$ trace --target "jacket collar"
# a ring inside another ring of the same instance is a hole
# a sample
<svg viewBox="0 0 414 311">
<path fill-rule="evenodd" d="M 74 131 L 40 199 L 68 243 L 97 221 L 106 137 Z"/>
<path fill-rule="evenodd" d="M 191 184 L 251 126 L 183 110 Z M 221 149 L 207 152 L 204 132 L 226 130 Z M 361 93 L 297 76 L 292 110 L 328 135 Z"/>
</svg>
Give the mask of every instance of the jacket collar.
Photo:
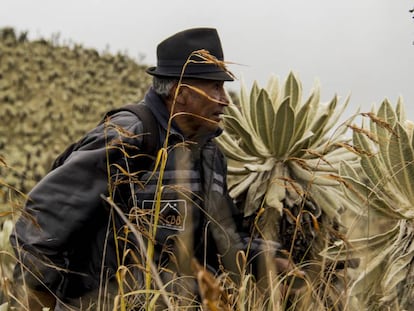
<svg viewBox="0 0 414 311">
<path fill-rule="evenodd" d="M 157 94 L 155 92 L 151 86 L 145 95 L 144 102 L 150 109 L 159 123 L 164 129 L 167 133 L 168 129 L 168 121 L 170 117 L 170 114 L 165 105 L 161 97 Z M 170 134 L 175 134 L 184 137 L 177 124 L 173 121 L 171 125 Z"/>
</svg>

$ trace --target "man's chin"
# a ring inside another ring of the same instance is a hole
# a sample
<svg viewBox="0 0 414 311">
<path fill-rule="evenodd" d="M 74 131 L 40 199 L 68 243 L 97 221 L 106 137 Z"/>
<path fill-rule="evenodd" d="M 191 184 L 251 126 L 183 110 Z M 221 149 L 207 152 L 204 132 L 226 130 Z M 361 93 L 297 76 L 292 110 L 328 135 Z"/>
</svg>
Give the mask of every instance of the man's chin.
<svg viewBox="0 0 414 311">
<path fill-rule="evenodd" d="M 224 128 L 224 124 L 221 122 L 214 124 L 209 124 L 199 129 L 198 134 L 199 132 L 200 136 L 216 136 L 220 135 Z"/>
<path fill-rule="evenodd" d="M 221 120 L 220 122 L 216 122 L 215 124 L 210 124 L 208 128 L 208 131 L 211 133 L 215 133 L 219 130 L 221 130 L 221 132 L 224 128 L 224 124 Z"/>
</svg>

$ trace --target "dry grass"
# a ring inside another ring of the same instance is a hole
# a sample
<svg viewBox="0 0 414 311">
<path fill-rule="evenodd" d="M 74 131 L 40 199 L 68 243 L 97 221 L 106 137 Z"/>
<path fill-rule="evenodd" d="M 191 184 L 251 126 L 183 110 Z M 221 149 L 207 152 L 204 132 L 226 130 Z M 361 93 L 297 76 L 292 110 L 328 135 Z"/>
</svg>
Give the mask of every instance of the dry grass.
<svg viewBox="0 0 414 311">
<path fill-rule="evenodd" d="M 320 257 L 316 260 L 299 260 L 289 273 L 277 274 L 273 260 L 264 261 L 262 268 L 266 273 L 267 278 L 258 283 L 248 269 L 245 253 L 239 253 L 240 274 L 235 276 L 223 269 L 214 274 L 192 257 L 188 258 L 190 273 L 183 275 L 175 274 L 171 267 L 156 267 L 153 262 L 155 236 L 160 214 L 162 176 L 168 156 L 168 140 L 158 154 L 157 163 L 160 175 L 155 207 L 148 230 L 143 230 L 123 214 L 118 206 L 108 197 L 103 198 L 111 206 L 114 213 L 123 219 L 125 226 L 114 239 L 125 242 L 128 236 L 134 236 L 139 243 L 133 250 L 122 247 L 120 242 L 117 252 L 119 267 L 116 273 L 117 291 L 111 297 L 110 284 L 103 282 L 99 290 L 101 299 L 92 306 L 93 310 L 186 310 L 191 307 L 214 311 L 238 310 L 315 311 L 339 310 L 344 311 L 364 310 L 366 306 L 349 296 L 352 272 L 347 262 L 338 259 L 329 261 Z M 95 62 L 96 68 L 88 69 L 98 74 L 103 61 L 112 65 L 112 72 L 124 77 L 131 87 L 116 94 L 104 93 L 108 98 L 106 105 L 101 104 L 102 97 L 96 92 L 103 86 L 92 84 L 89 71 L 70 72 L 82 81 L 82 85 L 73 85 L 73 81 L 59 78 L 67 74 L 64 63 L 54 62 L 48 63 L 45 58 L 37 59 L 39 55 L 52 56 L 54 48 L 67 58 L 74 56 L 90 60 L 100 58 L 96 52 L 77 47 L 53 47 L 46 41 L 31 45 L 22 39 L 20 43 L 16 37 L 2 41 L 0 47 L 6 58 L 7 70 L 3 70 L 14 86 L 21 85 L 23 89 L 3 88 L 0 92 L 0 102 L 9 119 L 1 125 L 8 128 L 11 124 L 20 123 L 8 138 L 0 137 L 0 144 L 6 147 L 6 159 L 0 154 L 0 182 L 4 207 L 0 211 L 0 311 L 6 310 L 9 301 L 17 298 L 21 310 L 28 310 L 28 291 L 24 290 L 20 299 L 14 296 L 15 287 L 11 275 L 11 268 L 18 259 L 13 255 L 7 240 L 13 223 L 25 198 L 17 189 L 27 192 L 31 187 L 47 170 L 47 164 L 60 148 L 55 141 L 56 137 L 68 137 L 73 140 L 84 132 L 83 128 L 73 128 L 74 132 L 66 132 L 85 121 L 88 127 L 99 120 L 82 120 L 83 116 L 93 114 L 99 117 L 98 109 L 107 110 L 111 105 L 127 100 L 119 94 L 126 91 L 128 101 L 142 96 L 130 90 L 149 85 L 147 81 L 142 81 L 143 86 L 131 82 L 127 75 L 143 70 L 133 66 L 134 70 L 129 70 L 129 62 L 120 55 L 114 58 L 108 54 Z M 290 251 L 284 254 L 288 258 L 294 257 L 293 250 L 296 239 L 303 231 L 299 219 L 305 215 L 289 215 L 294 224 Z M 36 70 L 42 70 L 43 75 L 23 81 L 13 78 L 29 68 L 36 58 Z M 194 54 L 201 62 L 213 63 L 225 69 L 225 63 L 212 57 L 202 49 Z M 56 124 L 72 117 L 76 120 L 64 130 L 52 137 Z M 27 139 L 37 142 L 32 149 L 13 144 L 20 135 L 26 137 L 22 144 L 29 145 Z M 27 53 L 31 48 L 33 59 L 29 59 L 21 64 L 16 63 L 16 55 Z M 39 89 L 47 90 L 41 92 L 36 102 L 29 101 L 27 109 L 23 109 L 29 97 Z M 31 90 L 26 84 L 30 79 L 48 83 L 47 88 L 41 83 Z M 174 254 L 170 253 L 172 262 L 178 262 L 177 253 L 189 253 L 189 249 L 181 248 Z M 314 226 L 322 236 L 328 233 L 310 215 Z M 53 110 L 53 124 L 49 122 L 44 109 Z M 112 73 L 98 79 L 109 80 L 111 89 L 114 85 Z M 135 180 L 136 173 L 123 170 L 123 174 Z M 364 152 L 351 145 L 343 145 L 356 153 Z M 82 90 L 89 93 L 92 87 L 94 98 L 86 98 Z M 197 298 L 190 289 L 195 285 L 199 290 Z M 5 163 L 12 158 L 15 171 Z M 373 115 L 367 114 L 375 122 L 384 123 Z M 144 276 L 141 283 L 135 276 L 137 272 Z M 120 129 L 113 128 L 122 136 L 129 135 Z M 34 130 L 46 133 L 42 136 L 35 137 Z M 129 154 L 123 151 L 124 158 L 133 158 L 134 154 Z M 379 223 L 376 217 L 369 225 L 373 227 Z M 358 218 L 359 224 L 355 227 L 362 227 L 367 224 Z M 171 276 L 167 282 L 163 277 L 166 272 Z M 63 93 L 59 88 L 59 83 L 65 84 Z M 90 310 L 87 303 L 81 309 Z M 37 172 L 34 176 L 29 175 L 32 170 Z M 368 136 L 373 142 L 377 138 Z M 81 67 L 88 63 L 81 61 Z M 304 278 L 300 271 L 307 273 Z M 133 259 L 127 264 L 127 258 Z M 115 147 L 108 144 L 108 149 Z"/>
</svg>

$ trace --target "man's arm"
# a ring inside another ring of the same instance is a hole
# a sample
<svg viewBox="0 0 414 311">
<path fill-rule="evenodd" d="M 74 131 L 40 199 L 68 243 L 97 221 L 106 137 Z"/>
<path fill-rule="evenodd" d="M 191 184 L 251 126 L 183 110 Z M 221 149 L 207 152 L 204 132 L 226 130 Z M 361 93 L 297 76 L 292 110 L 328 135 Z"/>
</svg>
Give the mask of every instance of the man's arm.
<svg viewBox="0 0 414 311">
<path fill-rule="evenodd" d="M 85 137 L 84 142 L 80 149 L 72 153 L 64 164 L 49 173 L 37 184 L 29 194 L 29 198 L 11 236 L 10 240 L 16 254 L 17 259 L 21 264 L 15 267 L 15 275 L 23 273 L 26 283 L 31 289 L 39 291 L 46 291 L 45 287 L 55 291 L 62 282 L 63 274 L 68 266 L 68 254 L 71 246 L 76 245 L 75 235 L 96 220 L 98 216 L 105 212 L 104 204 L 99 195 L 103 194 L 107 195 L 109 185 L 107 167 L 107 155 L 114 155 L 110 158 L 116 158 L 117 148 L 108 148 L 108 143 L 119 141 L 119 132 L 113 127 L 107 129 L 103 124 L 92 131 Z M 128 113 L 120 113 L 119 116 L 114 115 L 112 122 L 126 131 L 139 131 L 141 124 L 135 115 Z"/>
</svg>

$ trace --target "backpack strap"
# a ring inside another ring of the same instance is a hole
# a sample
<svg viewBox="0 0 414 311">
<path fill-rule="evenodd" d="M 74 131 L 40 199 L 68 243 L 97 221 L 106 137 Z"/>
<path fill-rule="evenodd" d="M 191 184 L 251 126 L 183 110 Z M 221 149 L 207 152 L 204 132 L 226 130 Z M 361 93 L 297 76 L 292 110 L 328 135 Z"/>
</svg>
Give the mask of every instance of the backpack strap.
<svg viewBox="0 0 414 311">
<path fill-rule="evenodd" d="M 143 133 L 142 150 L 151 157 L 154 159 L 160 147 L 159 136 L 159 128 L 154 116 L 150 109 L 145 105 L 141 102 L 139 103 L 131 103 L 110 111 L 106 113 L 105 117 L 101 120 L 99 124 L 103 124 L 107 118 L 119 112 L 124 111 L 128 111 L 132 113 L 138 117 L 141 121 L 143 125 Z M 82 144 L 82 139 L 73 143 L 66 148 L 55 160 L 52 164 L 51 169 L 52 170 L 62 165 L 72 152 L 77 150 Z"/>
<path fill-rule="evenodd" d="M 112 110 L 107 113 L 104 118 L 102 122 L 103 122 L 109 117 L 116 113 L 123 111 L 128 111 L 136 115 L 141 121 L 143 125 L 143 133 L 142 150 L 147 154 L 155 157 L 160 147 L 159 144 L 159 130 L 158 123 L 150 109 L 142 102 L 139 103 L 133 103 L 127 104 L 117 109 Z"/>
</svg>

